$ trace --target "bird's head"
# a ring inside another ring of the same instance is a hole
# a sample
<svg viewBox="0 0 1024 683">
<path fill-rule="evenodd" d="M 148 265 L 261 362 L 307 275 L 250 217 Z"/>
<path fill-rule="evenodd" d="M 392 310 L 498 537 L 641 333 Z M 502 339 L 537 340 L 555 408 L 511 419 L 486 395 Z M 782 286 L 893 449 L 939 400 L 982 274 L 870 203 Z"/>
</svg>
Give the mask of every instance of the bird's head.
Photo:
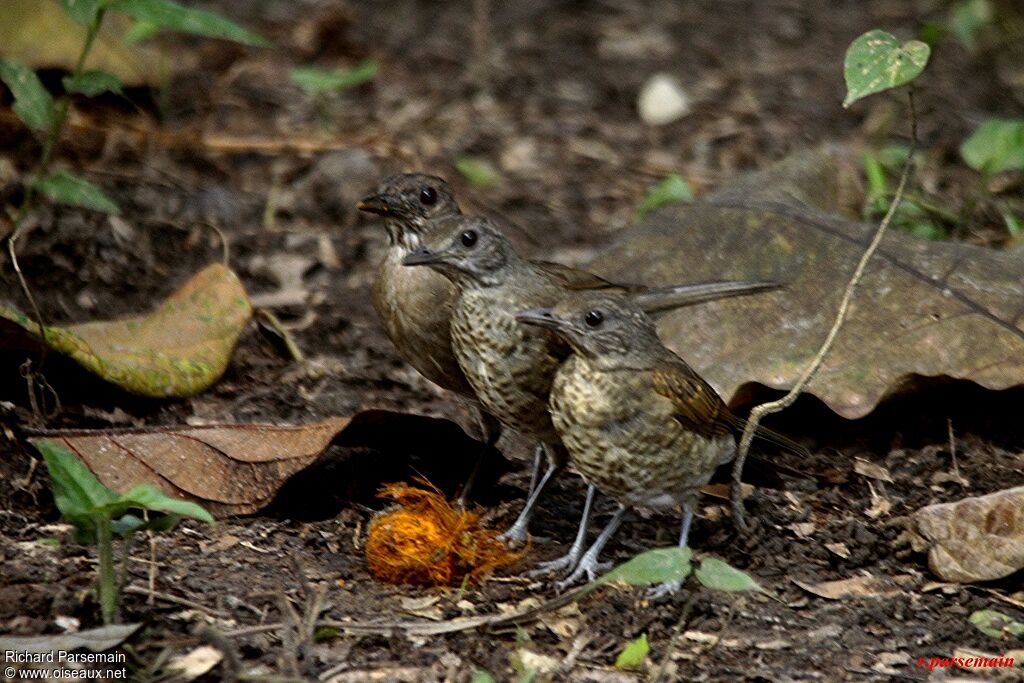
<svg viewBox="0 0 1024 683">
<path fill-rule="evenodd" d="M 501 283 L 504 269 L 517 257 L 511 244 L 490 220 L 482 217 L 459 216 L 438 221 L 433 227 L 431 243 L 420 247 L 406 256 L 402 263 L 407 266 L 427 266 L 443 274 L 457 284 L 464 285 L 490 286 Z"/>
<path fill-rule="evenodd" d="M 461 210 L 448 183 L 440 177 L 422 174 L 408 173 L 388 177 L 381 182 L 374 192 L 357 203 L 357 208 L 362 211 L 383 216 L 392 243 L 402 244 L 413 250 L 420 245 L 422 236 L 431 221 L 459 215 Z"/>
<path fill-rule="evenodd" d="M 521 323 L 547 329 L 564 338 L 576 352 L 584 356 L 614 365 L 630 354 L 653 346 L 660 346 L 654 323 L 641 309 L 624 295 L 591 292 L 570 295 L 552 308 L 532 309 L 518 313 L 516 318 Z"/>
</svg>

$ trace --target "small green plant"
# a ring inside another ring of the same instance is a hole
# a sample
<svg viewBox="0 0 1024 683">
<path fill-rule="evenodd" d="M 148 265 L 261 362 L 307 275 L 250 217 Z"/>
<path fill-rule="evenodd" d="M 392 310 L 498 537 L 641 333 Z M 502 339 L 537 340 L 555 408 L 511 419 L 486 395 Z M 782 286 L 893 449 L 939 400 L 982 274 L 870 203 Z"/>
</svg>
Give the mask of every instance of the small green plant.
<svg viewBox="0 0 1024 683">
<path fill-rule="evenodd" d="M 893 179 L 898 180 L 902 166 L 907 162 L 909 147 L 896 143 L 876 150 L 869 150 L 864 153 L 864 170 L 867 186 L 863 210 L 864 220 L 878 221 L 887 212 L 893 197 Z M 927 195 L 918 187 L 914 192 L 910 193 L 898 207 L 892 221 L 895 227 L 918 237 L 929 239 L 948 239 L 961 218 L 956 211 L 943 206 L 940 199 Z"/>
<path fill-rule="evenodd" d="M 598 587 L 613 582 L 622 582 L 635 586 L 652 586 L 673 582 L 681 582 L 693 573 L 698 582 L 709 589 L 730 592 L 748 591 L 765 592 L 752 577 L 720 560 L 708 557 L 702 559 L 695 573 L 692 564 L 692 552 L 690 548 L 673 547 L 669 548 L 658 548 L 643 552 L 609 571 L 581 589 L 578 597 L 582 597 Z"/>
<path fill-rule="evenodd" d="M 667 204 L 691 202 L 695 199 L 695 195 L 687 180 L 678 174 L 671 174 L 651 189 L 637 210 L 637 220 L 641 220 L 650 212 Z"/>
<path fill-rule="evenodd" d="M 972 613 L 969 620 L 976 628 L 990 637 L 1000 640 L 1009 640 L 1024 637 L 1024 623 L 1016 620 L 1004 613 L 994 610 L 985 609 Z"/>
<path fill-rule="evenodd" d="M 622 670 L 639 670 L 643 669 L 648 655 L 650 651 L 650 647 L 646 633 L 645 633 L 627 644 L 620 653 L 615 662 L 615 668 Z"/>
<path fill-rule="evenodd" d="M 379 70 L 379 63 L 371 60 L 362 63 L 348 70 L 326 70 L 310 67 L 296 67 L 290 72 L 291 81 L 308 92 L 315 93 L 325 93 L 336 92 L 352 88 L 372 81 L 376 76 Z"/>
<path fill-rule="evenodd" d="M 163 30 L 176 31 L 224 39 L 256 46 L 270 46 L 266 39 L 216 14 L 183 6 L 172 0 L 56 0 L 67 16 L 86 29 L 81 49 L 72 72 L 63 79 L 64 92 L 56 98 L 44 87 L 36 73 L 24 65 L 12 60 L 0 59 L 0 78 L 11 91 L 14 99 L 13 110 L 26 126 L 41 138 L 41 150 L 39 158 L 29 173 L 21 203 L 10 217 L 12 227 L 7 246 L 10 260 L 37 324 L 43 329 L 45 322 L 19 265 L 16 250 L 24 219 L 34 205 L 37 195 L 41 194 L 58 203 L 114 214 L 119 212 L 119 206 L 92 182 L 68 170 L 50 171 L 55 149 L 61 139 L 71 107 L 73 94 L 93 97 L 105 92 L 122 93 L 123 88 L 119 79 L 111 73 L 84 69 L 108 11 L 129 15 L 136 22 L 131 33 L 132 40 L 138 40 Z M 43 401 L 34 393 L 49 385 L 40 377 L 45 358 L 45 350 L 36 369 L 28 362 L 24 373 L 30 381 L 30 402 L 37 418 L 44 418 Z"/>
<path fill-rule="evenodd" d="M 34 445 L 43 454 L 51 479 L 55 504 L 66 521 L 73 525 L 75 540 L 83 544 L 97 544 L 98 573 L 97 590 L 104 624 L 114 623 L 117 618 L 120 586 L 116 578 L 114 559 L 114 536 L 123 539 L 122 575 L 125 575 L 132 535 L 137 531 L 148 529 L 158 531 L 173 528 L 183 517 L 213 523 L 213 517 L 197 504 L 168 497 L 149 485 L 140 485 L 120 495 L 100 482 L 80 460 L 65 448 L 51 441 L 39 440 Z M 145 516 L 139 518 L 133 511 L 142 511 Z"/>
<path fill-rule="evenodd" d="M 500 178 L 499 173 L 490 162 L 482 159 L 471 157 L 460 157 L 455 162 L 455 166 L 459 173 L 473 186 L 481 189 L 489 187 L 497 183 Z"/>
</svg>

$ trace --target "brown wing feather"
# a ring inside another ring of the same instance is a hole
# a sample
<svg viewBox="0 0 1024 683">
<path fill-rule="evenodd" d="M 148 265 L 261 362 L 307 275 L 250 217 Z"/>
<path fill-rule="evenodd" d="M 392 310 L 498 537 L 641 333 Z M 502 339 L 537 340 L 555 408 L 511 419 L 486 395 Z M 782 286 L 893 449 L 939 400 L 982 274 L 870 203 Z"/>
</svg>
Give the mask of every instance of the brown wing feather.
<svg viewBox="0 0 1024 683">
<path fill-rule="evenodd" d="M 673 402 L 674 410 L 674 417 L 684 428 L 706 437 L 712 437 L 733 433 L 734 418 L 713 388 L 684 362 L 662 364 L 654 370 L 653 374 L 655 391 Z"/>
<path fill-rule="evenodd" d="M 559 284 L 572 291 L 599 290 L 626 293 L 636 292 L 645 290 L 644 286 L 628 284 L 620 284 L 612 282 L 587 271 L 575 268 L 554 262 L 544 261 L 533 261 L 533 263 L 541 268 L 554 278 Z"/>
</svg>

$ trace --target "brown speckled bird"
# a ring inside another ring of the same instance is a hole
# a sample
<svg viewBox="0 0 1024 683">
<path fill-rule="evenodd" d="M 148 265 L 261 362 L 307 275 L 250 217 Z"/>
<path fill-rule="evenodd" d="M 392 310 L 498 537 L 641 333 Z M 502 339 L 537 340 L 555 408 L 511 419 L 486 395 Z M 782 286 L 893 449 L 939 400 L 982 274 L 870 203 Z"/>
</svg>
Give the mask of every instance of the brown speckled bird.
<svg viewBox="0 0 1024 683">
<path fill-rule="evenodd" d="M 407 265 L 426 265 L 452 280 L 459 292 L 452 310 L 451 329 L 452 346 L 462 370 L 483 406 L 506 426 L 538 440 L 547 458 L 547 469 L 530 494 L 525 509 L 505 536 L 511 540 L 523 540 L 537 500 L 553 476 L 567 464 L 568 455 L 548 412 L 548 399 L 555 372 L 571 351 L 569 345 L 557 335 L 518 324 L 515 314 L 526 309 L 554 305 L 573 290 L 594 289 L 593 285 L 580 286 L 558 269 L 520 257 L 494 224 L 486 219 L 462 216 L 437 221 L 435 241 L 411 253 L 402 261 Z M 705 285 L 690 285 L 643 291 L 629 296 L 647 311 L 667 310 L 692 301 Z M 574 564 L 585 541 L 585 523 L 568 555 L 546 565 L 547 570 Z M 602 291 L 626 291 L 603 281 Z M 775 287 L 761 283 L 758 288 Z"/>
<path fill-rule="evenodd" d="M 452 189 L 444 179 L 436 176 L 409 173 L 392 176 L 382 181 L 374 193 L 361 200 L 357 206 L 360 210 L 383 216 L 388 238 L 388 247 L 378 269 L 372 291 L 372 301 L 387 334 L 403 359 L 429 380 L 477 404 L 477 396 L 459 365 L 451 344 L 450 322 L 457 291 L 449 279 L 429 268 L 404 268 L 402 260 L 415 250 L 443 239 L 443 220 L 462 215 Z M 776 285 L 756 282 L 713 282 L 678 288 L 675 299 L 669 306 L 680 306 L 772 289 Z M 644 287 L 617 285 L 585 271 L 550 262 L 532 262 L 566 288 L 574 290 L 612 288 L 642 292 Z M 482 436 L 492 445 L 500 434 L 500 424 L 484 408 L 479 411 Z M 542 413 L 546 411 L 546 394 L 542 403 L 532 409 Z M 539 466 L 542 451 L 538 449 L 534 464 Z M 524 526 L 512 536 L 519 539 L 525 532 Z"/>
<path fill-rule="evenodd" d="M 530 328 L 540 328 L 553 332 L 569 344 L 574 352 L 555 373 L 549 400 L 552 423 L 570 455 L 573 466 L 587 482 L 620 503 L 612 519 L 561 586 L 570 585 L 584 577 L 595 578 L 599 553 L 618 527 L 628 507 L 669 508 L 682 505 L 683 515 L 679 545 L 685 547 L 700 488 L 708 483 L 717 467 L 735 457 L 737 432 L 744 422 L 732 414 L 715 390 L 686 363 L 661 343 L 652 320 L 640 307 L 626 297 L 595 293 L 583 293 L 562 299 L 555 307 L 521 311 L 516 319 Z M 804 449 L 781 436 L 761 429 L 761 435 L 797 452 Z M 657 592 L 675 591 L 677 583 L 663 584 Z"/>
</svg>

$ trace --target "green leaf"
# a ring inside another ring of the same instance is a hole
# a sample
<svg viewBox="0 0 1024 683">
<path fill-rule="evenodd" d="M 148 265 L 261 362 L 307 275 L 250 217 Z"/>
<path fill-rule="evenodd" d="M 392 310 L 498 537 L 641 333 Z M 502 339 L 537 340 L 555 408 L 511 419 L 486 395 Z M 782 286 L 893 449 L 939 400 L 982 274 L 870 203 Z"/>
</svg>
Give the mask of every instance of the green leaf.
<svg viewBox="0 0 1024 683">
<path fill-rule="evenodd" d="M 57 0 L 57 2 L 70 19 L 76 22 L 87 26 L 93 23 L 95 19 L 100 6 L 100 0 Z"/>
<path fill-rule="evenodd" d="M 461 157 L 455 161 L 455 166 L 459 173 L 472 185 L 479 188 L 486 188 L 496 183 L 499 179 L 499 175 L 495 168 L 487 161 L 470 157 Z"/>
<path fill-rule="evenodd" d="M 60 512 L 72 522 L 93 515 L 97 509 L 114 501 L 117 497 L 116 493 L 101 483 L 89 469 L 73 454 L 65 448 L 45 439 L 40 439 L 32 443 L 44 457 L 51 479 L 55 504 Z"/>
<path fill-rule="evenodd" d="M 339 637 L 342 633 L 338 628 L 332 627 L 318 627 L 313 636 L 314 642 L 319 643 Z"/>
<path fill-rule="evenodd" d="M 914 39 L 901 45 L 893 35 L 879 30 L 872 30 L 855 39 L 848 49 L 845 57 L 844 72 L 848 92 L 842 106 L 847 107 L 864 97 L 909 83 L 922 72 L 930 57 L 930 47 L 925 43 Z"/>
<path fill-rule="evenodd" d="M 969 166 L 985 175 L 990 175 L 1004 171 L 1024 169 L 1024 119 L 988 119 L 961 145 L 960 151 L 961 155 Z"/>
<path fill-rule="evenodd" d="M 684 178 L 677 174 L 671 174 L 655 186 L 647 195 L 637 211 L 637 219 L 642 219 L 647 213 L 667 204 L 690 202 L 696 199 L 693 190 Z"/>
<path fill-rule="evenodd" d="M 326 70 L 309 67 L 295 67 L 290 73 L 291 81 L 306 91 L 316 93 L 340 91 L 361 85 L 371 81 L 376 77 L 380 66 L 378 62 L 372 60 L 361 63 L 351 69 L 345 70 Z"/>
<path fill-rule="evenodd" d="M 703 585 L 709 589 L 728 592 L 751 591 L 764 592 L 763 588 L 749 575 L 716 558 L 704 558 L 695 573 L 697 580 Z"/>
<path fill-rule="evenodd" d="M 954 5 L 950 13 L 950 25 L 955 35 L 967 48 L 974 49 L 977 45 L 978 36 L 985 26 L 992 23 L 994 19 L 994 11 L 990 0 L 962 0 Z"/>
<path fill-rule="evenodd" d="M 134 488 L 98 509 L 97 511 L 112 517 L 119 517 L 128 511 L 137 509 L 195 519 L 209 523 L 215 522 L 211 514 L 196 503 L 167 496 L 150 485 L 142 484 Z"/>
<path fill-rule="evenodd" d="M 616 668 L 622 670 L 639 670 L 643 668 L 650 649 L 646 633 L 627 644 L 618 656 L 615 663 Z"/>
<path fill-rule="evenodd" d="M 121 40 L 125 45 L 130 46 L 147 39 L 155 35 L 161 30 L 160 26 L 154 23 L 146 21 L 134 21 L 130 27 L 125 32 Z"/>
<path fill-rule="evenodd" d="M 592 585 L 596 586 L 615 581 L 620 581 L 636 586 L 655 585 L 672 581 L 685 579 L 690 573 L 692 552 L 689 548 L 672 547 L 674 548 L 660 548 L 647 551 L 614 568 L 596 580 Z"/>
<path fill-rule="evenodd" d="M 885 168 L 878 156 L 871 152 L 864 153 L 864 166 L 868 189 L 865 199 L 865 203 L 870 204 L 874 202 L 879 198 L 884 198 L 887 194 L 888 189 L 887 178 Z"/>
<path fill-rule="evenodd" d="M 165 29 L 229 40 L 240 43 L 264 47 L 273 45 L 266 38 L 239 25 L 215 13 L 186 7 L 171 0 L 115 0 L 109 5 L 109 9 L 127 14 L 139 21 L 148 23 Z"/>
<path fill-rule="evenodd" d="M 14 97 L 13 110 L 26 125 L 38 131 L 49 132 L 53 126 L 55 114 L 53 97 L 43 86 L 35 72 L 22 64 L 9 60 L 0 59 L 0 78 L 10 89 Z"/>
<path fill-rule="evenodd" d="M 123 95 L 123 84 L 117 77 L 104 71 L 94 70 L 81 73 L 76 76 L 67 76 L 61 79 L 66 92 L 83 94 L 89 97 L 94 97 L 104 92 L 112 92 L 119 95 Z"/>
<path fill-rule="evenodd" d="M 1008 231 L 1010 235 L 1016 237 L 1024 232 L 1024 222 L 1011 213 L 1005 211 L 1002 215 Z"/>
<path fill-rule="evenodd" d="M 473 675 L 470 683 L 496 683 L 494 678 L 489 672 L 482 670 L 477 670 Z"/>
<path fill-rule="evenodd" d="M 90 182 L 70 172 L 60 171 L 34 181 L 35 188 L 52 199 L 61 203 L 116 214 L 120 212 L 118 206 L 111 200 L 97 187 Z"/>
<path fill-rule="evenodd" d="M 970 622 L 982 632 L 991 637 L 1002 640 L 1012 637 L 1024 636 L 1024 623 L 1015 620 L 1007 614 L 993 610 L 980 610 L 973 613 L 969 618 Z"/>
</svg>

